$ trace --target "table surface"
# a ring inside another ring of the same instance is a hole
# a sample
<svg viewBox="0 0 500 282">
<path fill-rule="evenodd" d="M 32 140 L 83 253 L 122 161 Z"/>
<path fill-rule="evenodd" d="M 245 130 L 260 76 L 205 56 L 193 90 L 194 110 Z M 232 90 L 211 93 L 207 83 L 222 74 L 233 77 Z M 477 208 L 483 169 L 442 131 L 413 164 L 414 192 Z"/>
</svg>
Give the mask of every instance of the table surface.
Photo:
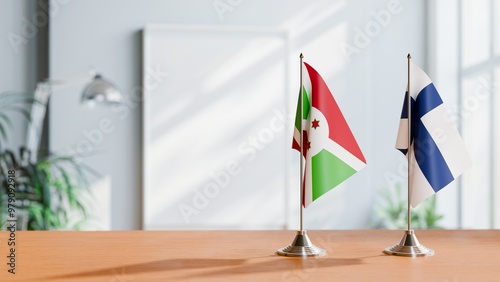
<svg viewBox="0 0 500 282">
<path fill-rule="evenodd" d="M 10 251 L 7 242 L 10 232 L 0 232 L 0 281 L 205 281 L 411 281 L 433 281 L 448 282 L 471 281 L 500 281 L 500 230 L 417 230 L 416 234 L 421 243 L 435 250 L 435 256 L 414 258 L 385 255 L 382 250 L 399 242 L 403 234 L 402 230 L 339 230 L 335 231 L 308 231 L 309 236 L 315 244 L 327 250 L 327 255 L 321 257 L 305 258 L 280 257 L 275 254 L 276 250 L 291 243 L 296 231 L 112 231 L 90 232 L 64 231 L 19 231 L 15 233 L 16 247 L 16 274 L 8 274 L 7 257 Z"/>
</svg>

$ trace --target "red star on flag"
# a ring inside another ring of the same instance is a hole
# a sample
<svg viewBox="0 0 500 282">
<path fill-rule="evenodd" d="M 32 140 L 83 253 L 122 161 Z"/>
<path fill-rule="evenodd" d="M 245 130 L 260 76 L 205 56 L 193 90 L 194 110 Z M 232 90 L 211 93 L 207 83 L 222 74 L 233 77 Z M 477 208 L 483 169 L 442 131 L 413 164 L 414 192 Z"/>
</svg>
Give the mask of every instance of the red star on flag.
<svg viewBox="0 0 500 282">
<path fill-rule="evenodd" d="M 312 126 L 315 130 L 318 126 L 319 128 L 319 121 L 316 119 L 315 118 L 312 122 Z"/>
<path fill-rule="evenodd" d="M 307 131 L 303 131 L 303 140 L 304 148 L 306 149 L 303 153 L 304 157 L 307 157 L 307 153 L 308 151 L 311 147 L 311 143 L 308 138 L 308 134 Z"/>
</svg>

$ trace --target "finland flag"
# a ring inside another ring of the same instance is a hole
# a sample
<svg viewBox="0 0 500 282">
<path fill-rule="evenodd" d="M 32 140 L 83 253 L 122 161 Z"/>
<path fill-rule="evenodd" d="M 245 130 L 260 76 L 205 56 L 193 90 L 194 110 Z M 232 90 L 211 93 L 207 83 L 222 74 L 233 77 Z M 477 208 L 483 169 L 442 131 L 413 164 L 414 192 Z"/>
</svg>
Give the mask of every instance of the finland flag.
<svg viewBox="0 0 500 282">
<path fill-rule="evenodd" d="M 445 187 L 470 167 L 472 163 L 464 144 L 453 122 L 446 118 L 446 109 L 440 96 L 432 82 L 423 70 L 411 62 L 410 67 L 410 81 L 411 111 L 411 141 L 410 180 L 411 206 L 415 207 L 427 198 Z M 396 144 L 396 148 L 400 150 L 408 157 L 408 110 L 407 106 L 408 92 L 405 97 Z"/>
</svg>

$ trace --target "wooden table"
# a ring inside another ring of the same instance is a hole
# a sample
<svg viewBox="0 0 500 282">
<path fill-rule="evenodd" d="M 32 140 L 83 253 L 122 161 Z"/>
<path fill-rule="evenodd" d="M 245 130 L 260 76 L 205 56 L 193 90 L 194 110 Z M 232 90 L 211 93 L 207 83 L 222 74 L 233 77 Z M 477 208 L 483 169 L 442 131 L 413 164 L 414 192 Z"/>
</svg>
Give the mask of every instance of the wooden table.
<svg viewBox="0 0 500 282">
<path fill-rule="evenodd" d="M 416 258 L 390 256 L 382 253 L 383 249 L 398 242 L 403 234 L 400 230 L 365 230 L 343 231 L 308 231 L 310 238 L 317 245 L 326 249 L 328 253 L 324 257 L 302 259 L 276 256 L 274 251 L 292 242 L 295 231 L 130 231 L 96 232 L 42 231 L 16 232 L 16 275 L 7 273 L 9 251 L 7 243 L 10 232 L 0 232 L 0 281 L 135 281 L 298 281 L 431 281 L 450 282 L 473 281 L 500 281 L 500 230 L 417 230 L 416 233 L 421 243 L 435 250 L 435 256 Z"/>
</svg>

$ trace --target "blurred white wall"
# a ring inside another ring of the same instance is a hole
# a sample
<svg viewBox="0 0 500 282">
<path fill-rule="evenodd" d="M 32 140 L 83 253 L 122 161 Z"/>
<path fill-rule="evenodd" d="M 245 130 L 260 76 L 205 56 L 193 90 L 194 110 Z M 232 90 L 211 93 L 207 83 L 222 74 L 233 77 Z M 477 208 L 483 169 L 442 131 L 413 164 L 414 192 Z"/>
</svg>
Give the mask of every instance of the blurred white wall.
<svg viewBox="0 0 500 282">
<path fill-rule="evenodd" d="M 141 30 L 148 24 L 239 26 L 285 30 L 289 35 L 290 69 L 290 99 L 284 107 L 293 109 L 298 85 L 298 54 L 303 51 L 308 62 L 318 70 L 331 88 L 367 159 L 368 165 L 356 175 L 318 200 L 305 210 L 305 227 L 309 229 L 346 229 L 369 228 L 378 191 L 391 184 L 388 176 L 399 175 L 398 167 L 405 160 L 394 148 L 395 139 L 406 82 L 406 54 L 411 51 L 414 62 L 426 68 L 425 1 L 396 0 L 330 1 L 271 1 L 257 0 L 247 1 L 207 0 L 203 1 L 113 0 L 62 1 L 52 0 L 52 4 L 60 8 L 50 24 L 50 71 L 52 76 L 61 77 L 70 76 L 92 66 L 121 87 L 127 99 L 126 107 L 113 109 L 98 107 L 92 110 L 79 105 L 79 86 L 56 91 L 51 99 L 50 130 L 51 149 L 64 151 L 72 150 L 82 155 L 86 163 L 101 173 L 102 177 L 95 180 L 94 192 L 98 201 L 96 228 L 107 229 L 140 229 L 142 224 L 141 123 L 141 97 L 139 91 L 141 85 L 142 63 Z M 290 210 L 287 227 L 297 229 L 298 194 L 293 194 L 285 204 Z M 194 69 L 199 68 L 198 61 L 187 58 L 184 63 Z M 297 186 L 298 176 L 287 180 L 291 192 Z M 243 129 L 238 138 L 248 137 L 251 129 Z M 203 211 L 209 213 L 218 213 L 215 204 Z M 277 173 L 285 177 L 285 167 L 276 167 Z M 292 167 L 299 161 L 296 155 L 291 159 Z M 275 211 L 271 207 L 268 212 L 271 216 Z M 252 185 L 260 185 L 258 178 Z M 292 137 L 283 135 L 286 140 Z M 246 201 L 240 197 L 237 201 Z"/>
<path fill-rule="evenodd" d="M 32 93 L 35 88 L 37 74 L 36 63 L 36 42 L 37 30 L 33 28 L 33 16 L 36 10 L 36 5 L 35 1 L 25 0 L 5 0 L 0 2 L 0 55 L 1 60 L 0 75 L 0 92 Z M 9 137 L 8 147 L 17 152 L 19 146 L 24 144 L 24 138 L 26 131 L 26 119 L 15 113 L 10 115 L 14 125 Z"/>
</svg>

